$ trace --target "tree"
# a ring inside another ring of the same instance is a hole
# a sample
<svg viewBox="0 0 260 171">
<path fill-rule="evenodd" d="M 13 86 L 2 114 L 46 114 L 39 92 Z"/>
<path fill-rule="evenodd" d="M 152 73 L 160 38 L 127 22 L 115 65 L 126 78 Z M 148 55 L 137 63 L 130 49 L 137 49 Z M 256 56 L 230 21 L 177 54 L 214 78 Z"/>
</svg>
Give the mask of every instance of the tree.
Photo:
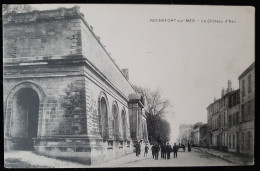
<svg viewBox="0 0 260 171">
<path fill-rule="evenodd" d="M 9 14 L 20 13 L 30 12 L 34 10 L 36 10 L 28 4 L 14 4 L 16 5 L 12 4 L 13 5 L 9 4 L 4 4 L 2 5 L 3 15 Z"/>
<path fill-rule="evenodd" d="M 146 119 L 147 123 L 148 138 L 150 142 L 152 142 L 156 141 L 159 143 L 166 142 L 170 140 L 170 125 L 168 121 L 164 119 L 165 114 L 168 113 L 168 109 L 170 106 L 170 101 L 166 99 L 162 99 L 160 90 L 158 89 L 154 91 L 150 91 L 149 89 L 145 89 L 141 87 L 137 86 L 134 86 L 135 90 L 139 93 L 143 95 L 145 100 L 145 104 L 147 108 L 145 114 Z"/>
</svg>

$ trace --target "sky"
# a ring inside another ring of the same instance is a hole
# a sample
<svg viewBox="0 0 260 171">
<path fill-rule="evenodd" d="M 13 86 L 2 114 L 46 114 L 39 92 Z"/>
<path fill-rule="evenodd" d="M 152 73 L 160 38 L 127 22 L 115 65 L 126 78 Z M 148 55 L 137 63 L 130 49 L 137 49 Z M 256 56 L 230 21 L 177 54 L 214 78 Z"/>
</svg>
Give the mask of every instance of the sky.
<svg viewBox="0 0 260 171">
<path fill-rule="evenodd" d="M 101 38 L 101 42 L 106 46 L 107 51 L 111 53 L 111 56 L 121 68 L 129 68 L 129 78 L 131 83 L 154 90 L 158 88 L 161 90 L 163 98 L 170 100 L 172 106 L 170 110 L 171 112 L 166 116 L 171 125 L 171 137 L 173 141 L 178 137 L 178 126 L 183 123 L 192 124 L 199 122 L 207 123 L 207 106 L 213 102 L 214 98 L 220 98 L 222 88 L 227 88 L 227 81 L 232 80 L 232 88 L 237 89 L 239 88 L 238 76 L 255 60 L 254 47 L 254 39 L 255 35 L 254 24 L 254 9 L 250 7 L 193 6 L 169 5 L 120 5 L 74 4 L 62 4 L 40 5 L 34 4 L 32 6 L 39 10 L 43 10 L 54 9 L 60 7 L 72 7 L 76 5 L 80 6 L 80 10 L 84 15 L 85 19 L 94 29 L 95 34 Z M 171 19 L 176 22 L 152 22 L 157 19 Z M 187 19 L 194 19 L 196 22 L 185 22 Z M 234 21 L 233 23 L 225 23 L 226 19 Z M 185 20 L 180 23 L 175 20 Z M 219 23 L 220 19 L 224 23 Z"/>
</svg>

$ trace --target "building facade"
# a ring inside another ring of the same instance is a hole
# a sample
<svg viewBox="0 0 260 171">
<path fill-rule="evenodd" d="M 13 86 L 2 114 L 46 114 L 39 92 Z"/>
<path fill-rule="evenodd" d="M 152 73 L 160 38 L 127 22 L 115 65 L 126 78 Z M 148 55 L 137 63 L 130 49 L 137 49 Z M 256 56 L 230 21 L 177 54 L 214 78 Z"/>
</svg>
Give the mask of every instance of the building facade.
<svg viewBox="0 0 260 171">
<path fill-rule="evenodd" d="M 35 11 L 28 13 L 7 15 L 3 17 L 3 62 L 4 66 L 3 75 L 4 99 L 4 140 L 5 150 L 33 150 L 37 153 L 49 156 L 72 160 L 89 164 L 100 163 L 132 152 L 134 143 L 138 141 L 148 141 L 146 123 L 144 115 L 144 102 L 142 97 L 136 93 L 129 81 L 128 69 L 121 71 L 111 58 L 98 37 L 94 34 L 93 29 L 85 20 L 83 14 L 79 12 L 79 7 L 61 8 L 55 10 Z"/>
<path fill-rule="evenodd" d="M 193 128 L 193 145 L 201 147 L 206 147 L 208 143 L 207 134 L 207 124 L 204 124 L 200 122 L 201 123 L 196 123 Z"/>
<path fill-rule="evenodd" d="M 211 104 L 207 107 L 207 116 L 208 124 L 207 122 L 208 128 L 208 140 L 209 144 L 212 148 L 221 150 L 226 151 L 228 150 L 228 117 L 229 97 L 233 91 L 231 87 L 232 85 L 230 79 L 228 82 L 228 87 L 226 90 L 222 89 L 221 94 L 221 98 L 216 100 Z"/>
<path fill-rule="evenodd" d="M 179 139 L 178 137 L 179 143 L 183 144 L 187 146 L 189 141 L 190 144 L 193 140 L 192 139 L 193 125 L 187 124 L 181 124 L 179 127 Z"/>
<path fill-rule="evenodd" d="M 255 124 L 255 62 L 252 64 L 238 77 L 240 90 L 240 110 L 239 123 L 240 121 L 239 129 L 240 135 L 239 133 L 240 150 L 239 148 L 240 153 L 249 155 L 254 156 L 254 139 L 255 127 L 254 122 Z"/>
<path fill-rule="evenodd" d="M 229 97 L 228 115 L 228 151 L 230 152 L 234 152 L 239 153 L 239 148 L 238 144 L 239 144 L 238 140 L 239 132 L 239 106 L 240 102 L 239 98 L 240 94 L 240 90 L 239 89 L 231 93 Z"/>
<path fill-rule="evenodd" d="M 222 95 L 221 99 L 216 100 L 211 104 L 207 107 L 208 129 L 209 143 L 211 147 L 222 150 L 227 150 L 231 152 L 244 154 L 250 156 L 254 156 L 254 151 L 255 121 L 255 61 L 238 77 L 239 83 L 239 90 L 231 90 L 231 82 L 228 82 L 228 87 L 227 91 L 222 90 Z M 220 133 L 224 133 L 224 135 Z"/>
</svg>

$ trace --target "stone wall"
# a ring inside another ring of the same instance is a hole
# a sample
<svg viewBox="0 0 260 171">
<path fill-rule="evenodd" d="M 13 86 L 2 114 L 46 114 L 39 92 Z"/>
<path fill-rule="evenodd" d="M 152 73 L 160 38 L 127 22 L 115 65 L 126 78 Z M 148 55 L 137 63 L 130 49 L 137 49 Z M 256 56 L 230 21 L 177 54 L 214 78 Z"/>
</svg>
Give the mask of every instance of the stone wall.
<svg viewBox="0 0 260 171">
<path fill-rule="evenodd" d="M 4 58 L 17 58 L 30 57 L 34 59 L 38 57 L 45 56 L 43 57 L 57 56 L 72 55 L 81 53 L 81 35 L 80 26 L 77 22 L 81 19 L 74 19 L 62 18 L 64 19 L 57 18 L 53 18 L 41 19 L 39 18 L 34 21 L 29 21 L 21 23 L 9 22 L 4 25 L 3 36 Z"/>
<path fill-rule="evenodd" d="M 6 111 L 8 108 L 12 108 L 12 103 L 7 101 L 7 100 L 14 98 L 16 89 L 14 88 L 20 85 L 28 84 L 30 89 L 30 84 L 34 84 L 40 87 L 44 93 L 44 97 L 40 103 L 40 109 L 43 113 L 41 120 L 39 121 L 39 125 L 42 125 L 41 132 L 39 132 L 41 136 L 60 135 L 72 135 L 85 134 L 87 133 L 86 124 L 86 106 L 85 101 L 84 78 L 83 76 L 75 75 L 71 74 L 71 76 L 62 76 L 58 73 L 70 69 L 79 70 L 79 67 L 53 67 L 47 66 L 49 73 L 46 73 L 46 67 L 40 67 L 38 66 L 30 67 L 17 67 L 15 70 L 5 69 L 4 73 L 12 71 L 12 75 L 6 76 L 4 80 L 4 95 Z M 24 73 L 26 69 L 31 72 Z M 32 72 L 37 70 L 39 72 Z M 21 89 L 17 89 L 18 92 Z"/>
</svg>

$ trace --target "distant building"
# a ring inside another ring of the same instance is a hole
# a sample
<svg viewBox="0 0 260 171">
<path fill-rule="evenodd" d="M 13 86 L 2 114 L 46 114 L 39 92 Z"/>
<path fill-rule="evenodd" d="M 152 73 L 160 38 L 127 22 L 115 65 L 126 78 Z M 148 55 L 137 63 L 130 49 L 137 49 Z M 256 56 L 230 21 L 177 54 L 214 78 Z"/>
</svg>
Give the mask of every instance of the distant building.
<svg viewBox="0 0 260 171">
<path fill-rule="evenodd" d="M 255 62 L 252 64 L 238 77 L 240 90 L 240 116 L 239 123 L 240 121 L 239 132 L 240 132 L 239 139 L 240 147 L 239 149 L 240 153 L 245 154 L 254 155 L 254 137 L 255 127 L 254 123 L 255 117 Z"/>
<path fill-rule="evenodd" d="M 183 145 L 187 145 L 189 143 L 187 142 L 193 141 L 191 135 L 191 134 L 193 131 L 193 125 L 189 124 L 181 124 L 179 127 L 179 139 L 178 137 L 179 143 L 185 144 Z"/>
<path fill-rule="evenodd" d="M 206 146 L 208 141 L 207 138 L 207 124 L 204 124 L 201 122 L 197 123 L 196 123 L 193 128 L 194 129 L 193 132 L 193 145 L 200 146 L 204 146 L 204 147 Z"/>
</svg>

